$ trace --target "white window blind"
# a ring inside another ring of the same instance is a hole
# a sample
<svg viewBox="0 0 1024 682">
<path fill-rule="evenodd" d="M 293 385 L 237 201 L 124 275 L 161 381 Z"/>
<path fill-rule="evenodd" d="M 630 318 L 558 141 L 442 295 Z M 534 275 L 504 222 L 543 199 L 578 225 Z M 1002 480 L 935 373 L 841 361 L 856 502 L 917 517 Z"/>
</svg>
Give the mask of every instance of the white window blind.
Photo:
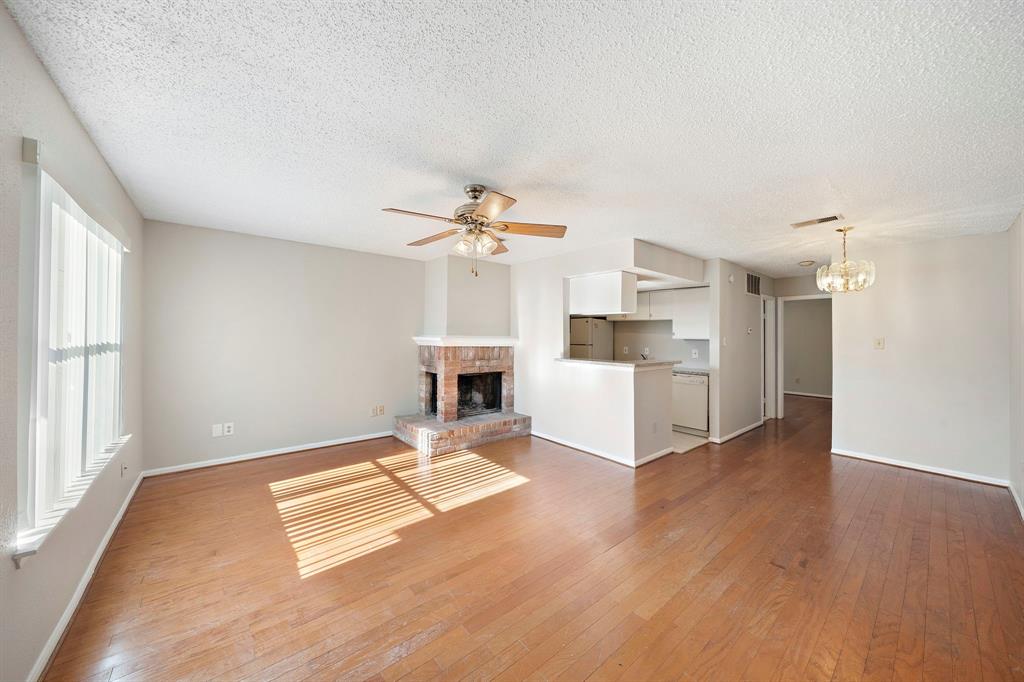
<svg viewBox="0 0 1024 682">
<path fill-rule="evenodd" d="M 122 404 L 122 301 L 124 246 L 86 213 L 47 173 L 40 172 L 40 195 L 37 323 L 38 329 L 32 397 L 27 487 L 28 534 L 37 536 L 53 527 L 68 510 L 75 506 L 97 474 L 124 442 Z"/>
</svg>

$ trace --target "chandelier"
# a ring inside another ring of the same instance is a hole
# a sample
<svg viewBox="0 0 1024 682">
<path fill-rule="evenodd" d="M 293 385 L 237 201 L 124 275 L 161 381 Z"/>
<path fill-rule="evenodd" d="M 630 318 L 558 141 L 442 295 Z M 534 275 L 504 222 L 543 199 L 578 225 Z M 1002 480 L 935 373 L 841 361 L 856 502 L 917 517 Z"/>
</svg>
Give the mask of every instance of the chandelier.
<svg viewBox="0 0 1024 682">
<path fill-rule="evenodd" d="M 843 234 L 842 262 L 822 266 L 818 270 L 816 276 L 817 285 L 820 290 L 830 293 L 839 293 L 857 291 L 861 291 L 872 285 L 875 280 L 875 266 L 873 262 L 868 260 L 856 261 L 848 261 L 846 240 L 847 234 L 854 227 L 846 227 L 835 230 Z"/>
</svg>

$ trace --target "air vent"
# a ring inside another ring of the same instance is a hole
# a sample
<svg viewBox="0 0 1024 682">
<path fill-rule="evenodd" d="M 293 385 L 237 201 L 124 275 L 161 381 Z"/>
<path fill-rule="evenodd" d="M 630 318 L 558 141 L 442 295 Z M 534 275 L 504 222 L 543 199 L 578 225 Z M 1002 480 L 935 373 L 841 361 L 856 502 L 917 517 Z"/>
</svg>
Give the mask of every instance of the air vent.
<svg viewBox="0 0 1024 682">
<path fill-rule="evenodd" d="M 747 272 L 746 279 L 746 293 L 759 296 L 761 292 L 761 278 L 758 276 Z"/>
<path fill-rule="evenodd" d="M 844 218 L 841 214 L 833 215 L 790 224 L 793 228 L 797 229 L 816 225 L 840 220 Z"/>
</svg>

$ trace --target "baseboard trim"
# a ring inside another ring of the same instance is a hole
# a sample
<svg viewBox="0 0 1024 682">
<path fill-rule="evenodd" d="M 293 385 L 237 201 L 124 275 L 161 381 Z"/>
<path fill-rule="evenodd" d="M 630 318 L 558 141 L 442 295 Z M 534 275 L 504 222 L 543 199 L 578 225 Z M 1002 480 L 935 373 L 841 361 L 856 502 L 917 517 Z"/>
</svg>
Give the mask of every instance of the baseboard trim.
<svg viewBox="0 0 1024 682">
<path fill-rule="evenodd" d="M 717 444 L 721 444 L 762 426 L 764 422 L 764 417 L 762 420 L 740 429 L 726 436 L 719 438 L 709 437 L 708 441 Z"/>
<path fill-rule="evenodd" d="M 608 460 L 627 467 L 634 468 L 634 464 L 623 457 L 599 450 L 581 445 L 564 439 L 538 432 L 534 430 L 532 435 L 551 442 L 592 455 Z"/>
<path fill-rule="evenodd" d="M 921 464 L 844 449 L 832 448 L 831 454 L 884 464 L 892 466 L 920 471 L 968 481 L 1007 488 L 1011 487 L 1009 481 L 1002 479 Z"/>
<path fill-rule="evenodd" d="M 1024 501 L 1014 486 L 1011 483 L 1008 487 L 1013 498 L 1015 502 L 1022 520 L 1024 522 Z"/>
<path fill-rule="evenodd" d="M 833 395 L 820 394 L 803 392 L 789 391 L 784 391 L 784 394 L 789 395 L 827 399 L 831 400 Z"/>
<path fill-rule="evenodd" d="M 146 470 L 141 474 L 145 477 L 155 476 L 235 463 L 249 460 L 294 453 L 303 451 L 352 443 L 392 436 L 392 431 L 366 434 L 273 449 L 242 454 L 226 457 Z"/>
<path fill-rule="evenodd" d="M 668 448 L 661 450 L 641 458 L 636 461 L 636 467 L 640 466 L 675 452 L 673 447 L 668 447 Z"/>
<path fill-rule="evenodd" d="M 145 475 L 141 472 L 137 477 L 113 519 L 85 570 L 66 608 L 32 667 L 27 679 L 33 682 L 40 679 L 48 667 L 53 654 L 65 635 L 68 626 L 75 614 L 107 547 Z"/>
</svg>

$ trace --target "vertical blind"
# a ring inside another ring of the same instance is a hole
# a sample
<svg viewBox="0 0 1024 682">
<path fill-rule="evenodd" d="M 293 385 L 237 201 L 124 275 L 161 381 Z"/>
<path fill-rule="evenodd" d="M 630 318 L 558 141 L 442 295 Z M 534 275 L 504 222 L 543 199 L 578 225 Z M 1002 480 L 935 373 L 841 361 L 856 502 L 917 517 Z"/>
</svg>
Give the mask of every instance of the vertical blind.
<svg viewBox="0 0 1024 682">
<path fill-rule="evenodd" d="M 34 441 L 31 445 L 34 461 L 32 487 L 33 527 L 50 526 L 75 504 L 123 441 L 121 348 L 122 344 L 122 272 L 125 249 L 121 243 L 87 214 L 74 201 L 49 175 L 42 171 L 40 185 L 40 235 L 37 366 L 34 387 Z"/>
</svg>

